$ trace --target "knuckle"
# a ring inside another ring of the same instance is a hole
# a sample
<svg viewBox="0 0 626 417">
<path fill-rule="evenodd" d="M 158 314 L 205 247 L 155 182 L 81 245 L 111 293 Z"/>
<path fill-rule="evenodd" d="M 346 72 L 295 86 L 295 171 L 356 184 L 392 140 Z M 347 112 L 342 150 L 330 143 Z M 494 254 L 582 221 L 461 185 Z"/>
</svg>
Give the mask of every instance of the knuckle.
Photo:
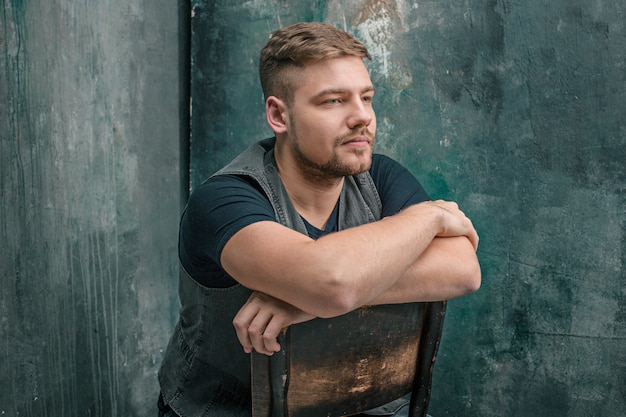
<svg viewBox="0 0 626 417">
<path fill-rule="evenodd" d="M 258 335 L 262 334 L 262 327 L 257 324 L 253 323 L 248 326 L 248 333 L 252 335 Z"/>
</svg>

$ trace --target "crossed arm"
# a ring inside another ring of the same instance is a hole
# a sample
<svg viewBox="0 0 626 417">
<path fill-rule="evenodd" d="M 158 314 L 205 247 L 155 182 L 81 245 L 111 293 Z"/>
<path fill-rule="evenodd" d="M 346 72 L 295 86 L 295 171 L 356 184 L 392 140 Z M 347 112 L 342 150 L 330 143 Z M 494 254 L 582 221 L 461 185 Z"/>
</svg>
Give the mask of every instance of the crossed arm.
<svg viewBox="0 0 626 417">
<path fill-rule="evenodd" d="M 333 317 L 349 312 L 363 305 L 439 300 L 457 297 L 476 290 L 480 284 L 480 270 L 475 252 L 479 239 L 470 220 L 452 202 L 436 201 L 422 203 L 409 207 L 398 214 L 379 221 L 324 236 L 316 241 L 274 222 L 258 222 L 243 228 L 230 239 L 222 251 L 221 263 L 231 276 L 254 292 L 233 321 L 239 339 L 245 351 L 255 350 L 269 355 L 280 349 L 275 339 L 283 327 L 318 317 Z"/>
</svg>

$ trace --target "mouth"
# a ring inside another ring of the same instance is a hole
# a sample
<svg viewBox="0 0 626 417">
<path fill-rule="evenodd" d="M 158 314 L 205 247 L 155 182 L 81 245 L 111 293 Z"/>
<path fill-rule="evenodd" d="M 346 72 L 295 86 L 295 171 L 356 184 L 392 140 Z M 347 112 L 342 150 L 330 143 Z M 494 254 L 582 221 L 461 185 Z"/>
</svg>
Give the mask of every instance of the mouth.
<svg viewBox="0 0 626 417">
<path fill-rule="evenodd" d="M 373 142 L 372 138 L 365 134 L 360 134 L 343 140 L 341 143 L 343 145 L 358 147 L 368 146 Z"/>
</svg>

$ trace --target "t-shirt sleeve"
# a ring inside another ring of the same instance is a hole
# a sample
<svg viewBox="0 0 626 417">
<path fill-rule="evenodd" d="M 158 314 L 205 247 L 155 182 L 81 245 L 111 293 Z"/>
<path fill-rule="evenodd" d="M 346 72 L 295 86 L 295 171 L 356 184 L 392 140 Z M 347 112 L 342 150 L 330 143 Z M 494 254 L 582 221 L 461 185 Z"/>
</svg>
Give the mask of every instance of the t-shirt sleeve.
<svg viewBox="0 0 626 417">
<path fill-rule="evenodd" d="M 195 279 L 203 281 L 202 276 L 215 275 L 217 265 L 221 267 L 220 258 L 223 247 L 232 236 L 244 227 L 259 221 L 276 221 L 272 206 L 262 191 L 251 182 L 242 177 L 231 175 L 224 175 L 210 178 L 195 190 L 190 197 L 186 208 L 181 218 L 179 244 L 179 254 L 182 264 Z"/>
<path fill-rule="evenodd" d="M 370 173 L 375 184 L 382 202 L 382 217 L 394 215 L 403 209 L 411 205 L 430 200 L 430 198 L 422 186 L 412 173 L 393 159 L 383 155 L 374 154 Z"/>
</svg>

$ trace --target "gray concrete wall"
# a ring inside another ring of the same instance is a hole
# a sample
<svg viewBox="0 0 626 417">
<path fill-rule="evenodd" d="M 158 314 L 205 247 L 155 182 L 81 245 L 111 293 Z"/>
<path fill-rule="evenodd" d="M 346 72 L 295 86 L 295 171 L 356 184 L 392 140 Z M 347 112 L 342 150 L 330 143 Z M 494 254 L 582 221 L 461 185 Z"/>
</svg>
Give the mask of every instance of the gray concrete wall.
<svg viewBox="0 0 626 417">
<path fill-rule="evenodd" d="M 371 73 L 377 88 L 375 103 L 378 116 L 378 151 L 396 158 L 410 168 L 434 198 L 456 199 L 474 220 L 482 238 L 479 253 L 485 280 L 479 293 L 449 303 L 446 326 L 436 370 L 430 414 L 437 416 L 573 416 L 626 416 L 626 291 L 625 287 L 626 155 L 626 3 L 614 1 L 450 1 L 245 1 L 231 1 L 194 1 L 193 35 L 191 183 L 195 185 L 247 145 L 271 133 L 264 122 L 262 98 L 256 75 L 258 52 L 273 29 L 303 20 L 321 20 L 345 28 L 365 41 L 372 54 Z"/>
<path fill-rule="evenodd" d="M 178 28 L 178 4 L 168 1 L 150 1 L 7 0 L 0 3 L 0 280 L 0 416 L 102 416 L 155 416 L 157 391 L 156 372 L 176 315 L 177 262 L 176 255 L 177 225 L 181 202 L 180 179 Z"/>
</svg>

